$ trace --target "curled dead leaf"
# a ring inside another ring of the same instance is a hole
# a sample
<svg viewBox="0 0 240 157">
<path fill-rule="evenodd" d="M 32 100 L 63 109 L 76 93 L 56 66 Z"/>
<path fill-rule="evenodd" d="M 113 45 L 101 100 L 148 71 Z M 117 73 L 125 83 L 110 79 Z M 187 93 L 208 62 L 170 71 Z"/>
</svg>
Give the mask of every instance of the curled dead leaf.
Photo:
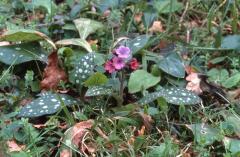
<svg viewBox="0 0 240 157">
<path fill-rule="evenodd" d="M 143 121 L 144 127 L 145 125 L 144 131 L 145 129 L 146 127 L 146 129 L 149 133 L 152 128 L 153 118 L 152 120 L 151 116 L 143 113 L 139 113 L 139 114 Z"/>
<path fill-rule="evenodd" d="M 136 15 L 135 13 L 134 20 L 136 23 L 140 23 L 142 20 L 143 13 L 137 13 Z"/>
<path fill-rule="evenodd" d="M 200 88 L 200 84 L 201 80 L 198 75 L 198 73 L 190 73 L 186 78 L 187 81 L 189 81 L 187 84 L 186 89 L 194 92 L 197 94 L 201 94 L 202 93 L 202 89 Z"/>
<path fill-rule="evenodd" d="M 110 10 L 106 10 L 105 12 L 104 10 L 103 17 L 108 17 L 111 13 L 111 11 Z"/>
<path fill-rule="evenodd" d="M 60 157 L 72 157 L 72 152 L 71 154 L 70 150 L 66 149 L 63 149 L 60 153 Z"/>
<path fill-rule="evenodd" d="M 36 124 L 32 126 L 36 128 L 39 129 L 46 127 L 46 124 Z"/>
<path fill-rule="evenodd" d="M 17 144 L 15 140 L 10 140 L 6 142 L 8 143 L 7 144 L 9 152 L 21 151 L 25 149 L 26 146 L 25 145 L 21 145 Z"/>
<path fill-rule="evenodd" d="M 94 121 L 92 120 L 86 120 L 88 121 L 83 121 L 78 123 L 73 126 L 72 131 L 72 141 L 74 145 L 79 146 L 79 144 L 81 145 L 82 143 L 81 142 L 83 137 L 87 132 L 89 130 L 86 130 L 92 128 L 92 127 L 94 123 Z"/>
<path fill-rule="evenodd" d="M 149 31 L 152 32 L 156 33 L 157 32 L 164 32 L 164 31 L 161 21 L 154 21 L 152 26 L 150 27 Z"/>
<path fill-rule="evenodd" d="M 43 78 L 44 78 L 41 82 L 41 89 L 46 90 L 56 89 L 61 80 L 65 82 L 67 81 L 67 76 L 64 70 L 60 68 L 59 69 L 58 63 L 58 59 L 57 52 L 55 51 L 51 53 L 48 58 L 48 64 L 46 68 L 44 69 Z"/>
</svg>

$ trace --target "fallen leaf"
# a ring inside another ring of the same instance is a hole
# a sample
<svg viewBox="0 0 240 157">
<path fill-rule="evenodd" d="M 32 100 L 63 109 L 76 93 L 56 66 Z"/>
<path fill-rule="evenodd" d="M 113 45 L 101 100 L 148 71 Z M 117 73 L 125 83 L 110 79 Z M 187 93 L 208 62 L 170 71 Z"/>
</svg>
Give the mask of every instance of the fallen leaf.
<svg viewBox="0 0 240 157">
<path fill-rule="evenodd" d="M 86 144 L 83 144 L 81 150 L 82 152 L 86 152 L 91 153 L 91 154 L 96 152 L 97 148 L 95 143 L 91 142 L 90 142 Z"/>
<path fill-rule="evenodd" d="M 36 124 L 32 126 L 36 128 L 39 129 L 46 127 L 46 124 Z"/>
<path fill-rule="evenodd" d="M 88 40 L 87 42 L 91 45 L 96 45 L 98 42 L 97 38 L 96 40 Z"/>
<path fill-rule="evenodd" d="M 109 140 L 109 139 L 105 133 L 98 127 L 95 128 L 95 129 L 99 135 L 103 138 L 107 140 Z"/>
<path fill-rule="evenodd" d="M 111 13 L 111 11 L 110 10 L 106 10 L 105 12 L 104 10 L 103 17 L 108 17 Z"/>
<path fill-rule="evenodd" d="M 25 145 L 21 145 L 17 144 L 15 140 L 10 140 L 6 142 L 8 143 L 7 144 L 9 151 L 9 152 L 22 151 L 24 148 L 25 150 Z"/>
<path fill-rule="evenodd" d="M 30 103 L 32 100 L 31 98 L 27 98 L 22 100 L 21 100 L 19 104 L 21 105 L 19 106 L 24 106 Z"/>
<path fill-rule="evenodd" d="M 72 152 L 71 154 L 70 150 L 66 149 L 63 149 L 60 153 L 60 157 L 72 157 Z"/>
<path fill-rule="evenodd" d="M 137 133 L 138 135 L 136 136 L 143 136 L 145 132 L 145 126 L 143 125 L 140 130 L 139 129 Z"/>
<path fill-rule="evenodd" d="M 187 74 L 196 73 L 197 73 L 197 70 L 195 69 L 191 66 L 185 66 L 185 70 Z"/>
<path fill-rule="evenodd" d="M 137 13 L 136 15 L 135 13 L 134 20 L 136 23 L 140 23 L 142 20 L 143 13 Z"/>
<path fill-rule="evenodd" d="M 201 94 L 202 93 L 202 89 L 200 88 L 200 84 L 201 80 L 198 76 L 198 73 L 190 73 L 186 78 L 187 81 L 189 81 L 187 84 L 186 89 L 194 92 L 197 94 Z"/>
<path fill-rule="evenodd" d="M 164 31 L 161 21 L 154 21 L 152 26 L 150 27 L 149 31 L 152 32 L 156 33 L 157 32 L 164 32 Z"/>
<path fill-rule="evenodd" d="M 72 131 L 72 142 L 74 145 L 79 146 L 79 144 L 81 148 L 82 143 L 82 139 L 85 134 L 86 134 L 88 130 L 86 130 L 92 128 L 92 127 L 94 123 L 94 121 L 92 120 L 86 120 L 88 121 L 83 121 L 78 123 L 73 126 Z"/>
<path fill-rule="evenodd" d="M 140 117 L 143 119 L 143 123 L 145 127 L 144 130 L 145 130 L 146 127 L 146 129 L 149 133 L 150 132 L 152 128 L 152 124 L 151 124 L 153 121 L 150 115 L 145 114 L 143 113 L 139 113 Z"/>
<path fill-rule="evenodd" d="M 46 68 L 44 69 L 43 78 L 44 78 L 41 82 L 41 89 L 46 90 L 56 89 L 61 80 L 65 82 L 67 81 L 67 76 L 64 70 L 60 68 L 59 68 L 58 64 L 58 60 L 57 51 L 56 53 L 55 51 L 51 53 L 48 58 L 48 64 Z"/>
<path fill-rule="evenodd" d="M 232 99 L 236 99 L 240 98 L 240 88 L 237 89 L 229 91 L 228 92 L 229 97 Z"/>
</svg>

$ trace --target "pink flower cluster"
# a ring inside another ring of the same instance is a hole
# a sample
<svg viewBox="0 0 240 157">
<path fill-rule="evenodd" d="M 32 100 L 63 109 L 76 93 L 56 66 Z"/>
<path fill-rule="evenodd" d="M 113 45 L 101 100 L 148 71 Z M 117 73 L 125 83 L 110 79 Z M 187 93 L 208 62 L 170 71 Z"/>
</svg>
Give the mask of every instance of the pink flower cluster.
<svg viewBox="0 0 240 157">
<path fill-rule="evenodd" d="M 114 51 L 114 57 L 106 62 L 104 67 L 106 71 L 110 72 L 108 73 L 112 73 L 114 72 L 122 69 L 128 65 L 127 63 L 128 61 L 129 63 L 129 67 L 133 70 L 136 70 L 139 66 L 139 64 L 135 58 L 133 58 L 129 61 L 130 56 L 131 58 L 131 50 L 128 48 L 130 47 L 120 46 Z"/>
</svg>

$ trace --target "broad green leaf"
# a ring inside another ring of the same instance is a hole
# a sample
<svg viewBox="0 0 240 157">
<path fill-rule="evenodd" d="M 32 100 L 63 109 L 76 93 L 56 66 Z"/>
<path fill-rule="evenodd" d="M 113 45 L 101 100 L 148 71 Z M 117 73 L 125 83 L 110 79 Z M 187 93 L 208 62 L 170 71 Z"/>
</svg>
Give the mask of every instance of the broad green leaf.
<svg viewBox="0 0 240 157">
<path fill-rule="evenodd" d="M 151 151 L 149 153 L 147 157 L 164 157 L 164 154 L 166 147 L 165 143 L 163 143 L 159 146 L 155 146 L 151 147 Z"/>
<path fill-rule="evenodd" d="M 185 125 L 193 132 L 195 140 L 200 144 L 205 145 L 209 145 L 216 141 L 217 141 L 221 140 L 222 136 L 221 138 L 220 130 L 217 129 L 207 125 L 208 124 L 201 123 L 203 124 L 199 124 Z"/>
<path fill-rule="evenodd" d="M 74 22 L 81 38 L 81 39 L 85 39 L 87 38 L 89 34 L 93 33 L 97 30 L 105 27 L 104 26 L 101 22 L 100 24 L 100 22 L 85 18 L 81 18 L 74 20 Z"/>
<path fill-rule="evenodd" d="M 32 4 L 34 8 L 42 7 L 46 8 L 46 9 L 48 13 L 48 14 L 52 14 L 53 13 L 53 9 L 54 11 L 57 7 L 53 1 L 51 0 L 32 0 Z"/>
<path fill-rule="evenodd" d="M 222 85 L 227 88 L 231 88 L 237 85 L 240 81 L 240 73 L 237 73 L 235 74 L 229 78 L 225 81 L 224 81 Z"/>
<path fill-rule="evenodd" d="M 103 74 L 99 72 L 97 72 L 95 73 L 88 78 L 84 83 L 84 85 L 88 87 L 91 86 L 97 86 L 106 84 L 108 80 L 106 76 Z"/>
<path fill-rule="evenodd" d="M 223 48 L 235 50 L 240 50 L 240 35 L 229 35 L 225 37 L 224 38 L 221 44 L 221 48 Z"/>
<path fill-rule="evenodd" d="M 14 64 L 18 64 L 34 60 L 38 60 L 40 61 L 47 62 L 47 55 L 41 47 L 39 43 L 35 42 L 30 42 L 32 43 L 26 43 L 14 45 L 0 46 L 0 62 L 4 63 L 8 65 Z"/>
<path fill-rule="evenodd" d="M 21 152 L 12 152 L 10 153 L 11 157 L 30 157 L 32 156 L 23 151 L 19 151 Z"/>
<path fill-rule="evenodd" d="M 87 5 L 85 1 L 79 1 L 79 3 L 78 3 L 72 7 L 71 11 L 70 12 L 70 17 L 73 18 L 79 16 L 79 14 L 82 10 L 85 6 L 86 8 L 86 4 Z"/>
<path fill-rule="evenodd" d="M 152 24 L 153 22 L 157 17 L 157 13 L 155 12 L 144 12 L 143 16 L 145 28 L 146 26 L 149 30 L 149 28 Z"/>
<path fill-rule="evenodd" d="M 95 87 L 90 87 L 87 91 L 85 95 L 86 96 L 95 96 L 106 95 L 110 95 L 112 93 L 112 89 L 108 87 L 102 86 L 93 86 Z"/>
<path fill-rule="evenodd" d="M 57 94 L 49 92 L 45 92 L 47 93 L 42 93 L 39 95 L 40 97 L 34 100 L 30 103 L 24 106 L 19 112 L 18 116 L 23 117 L 38 117 L 44 115 L 52 114 L 58 111 L 61 107 L 61 101 L 59 100 L 59 96 L 66 107 L 67 106 L 79 103 L 75 99 L 65 94 Z"/>
<path fill-rule="evenodd" d="M 144 48 L 149 40 L 150 36 L 146 35 L 141 35 L 137 37 L 136 38 L 127 42 L 126 44 L 131 50 L 132 54 L 135 54 L 139 51 Z"/>
<path fill-rule="evenodd" d="M 180 57 L 176 52 L 171 52 L 173 53 L 170 53 L 164 57 L 164 58 L 159 61 L 158 66 L 159 68 L 170 75 L 175 76 L 173 77 L 184 78 L 185 76 L 185 70 L 184 65 L 181 58 Z"/>
<path fill-rule="evenodd" d="M 239 137 L 240 137 L 240 124 L 239 126 L 240 122 L 240 117 L 237 115 L 232 114 L 228 113 L 224 115 L 223 115 L 225 120 L 224 123 L 229 125 L 234 128 L 233 129 L 233 130 L 235 134 Z"/>
<path fill-rule="evenodd" d="M 94 53 L 89 53 L 83 56 L 77 57 L 73 64 L 73 68 L 69 73 L 70 80 L 72 83 L 81 84 L 93 73 L 94 64 L 94 60 L 95 56 Z"/>
<path fill-rule="evenodd" d="M 56 42 L 56 45 L 60 45 L 65 46 L 72 45 L 79 46 L 85 49 L 89 52 L 92 52 L 91 46 L 90 45 L 86 40 L 78 38 L 73 38 L 75 39 L 64 39 Z"/>
<path fill-rule="evenodd" d="M 165 143 L 162 143 L 158 146 L 152 146 L 150 147 L 151 149 L 147 155 L 146 157 L 173 157 L 177 156 L 178 153 L 179 155 L 179 149 L 176 143 L 175 145 L 171 140 L 167 139 L 165 139 Z"/>
<path fill-rule="evenodd" d="M 237 153 L 239 156 L 240 152 L 240 141 L 239 139 L 235 139 L 226 137 L 224 137 L 223 142 L 226 150 L 230 151 L 232 155 L 237 156 Z"/>
<path fill-rule="evenodd" d="M 160 13 L 169 13 L 182 10 L 183 8 L 183 4 L 179 2 L 176 0 L 154 0 L 154 8 Z"/>
<path fill-rule="evenodd" d="M 29 42 L 43 40 L 47 41 L 52 46 L 54 47 L 52 48 L 56 48 L 55 44 L 52 41 L 49 37 L 42 33 L 38 31 L 26 29 L 21 29 L 17 30 L 10 30 L 5 33 L 4 34 L 4 35 L 0 37 L 0 41 L 4 41 L 17 42 Z"/>
<path fill-rule="evenodd" d="M 209 62 L 213 64 L 217 64 L 224 61 L 227 57 L 225 56 L 221 57 L 217 57 L 209 61 Z"/>
<path fill-rule="evenodd" d="M 182 88 L 171 88 L 165 89 L 163 88 L 158 91 L 148 94 L 138 101 L 139 104 L 142 105 L 147 104 L 158 99 L 159 97 L 163 97 L 168 103 L 179 105 L 186 105 L 197 104 L 201 102 L 201 99 L 195 94 L 194 93 Z"/>
<path fill-rule="evenodd" d="M 229 75 L 228 71 L 225 69 L 219 69 L 213 68 L 207 72 L 207 74 L 209 78 L 209 80 L 218 84 L 221 84 L 228 79 Z"/>
<path fill-rule="evenodd" d="M 97 1 L 96 1 L 95 5 L 97 5 L 95 6 L 101 10 L 101 12 L 107 11 L 105 10 L 109 9 L 112 9 L 119 6 L 119 0 L 99 0 Z"/>
<path fill-rule="evenodd" d="M 160 81 L 160 77 L 156 77 L 144 70 L 137 70 L 132 73 L 131 72 L 130 78 L 128 84 L 128 88 L 130 93 L 135 93 L 140 91 L 145 90 L 155 85 Z"/>
</svg>

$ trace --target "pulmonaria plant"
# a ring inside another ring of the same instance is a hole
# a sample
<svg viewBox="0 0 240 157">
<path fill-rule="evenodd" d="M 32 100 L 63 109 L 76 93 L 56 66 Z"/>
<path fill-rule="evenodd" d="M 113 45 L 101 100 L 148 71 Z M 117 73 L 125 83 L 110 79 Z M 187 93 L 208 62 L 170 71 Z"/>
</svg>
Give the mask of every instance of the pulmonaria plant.
<svg viewBox="0 0 240 157">
<path fill-rule="evenodd" d="M 113 57 L 109 60 L 106 62 L 104 67 L 107 72 L 111 73 L 119 71 L 125 68 L 131 68 L 129 69 L 134 70 L 138 69 L 139 65 L 139 64 L 136 58 L 132 58 L 132 56 L 131 51 L 129 47 L 121 46 L 118 47 L 118 48 L 113 51 Z"/>
<path fill-rule="evenodd" d="M 126 75 L 126 71 L 127 72 L 130 70 L 137 70 L 139 67 L 139 63 L 136 58 L 132 58 L 132 53 L 129 47 L 123 46 L 119 46 L 119 47 L 113 50 L 112 58 L 107 61 L 106 62 L 104 66 L 105 70 L 109 73 L 113 73 L 116 72 L 119 79 L 120 85 L 119 89 L 119 93 L 113 94 L 118 103 L 118 105 L 122 105 L 124 98 L 123 100 L 124 87 L 124 83 Z"/>
</svg>

